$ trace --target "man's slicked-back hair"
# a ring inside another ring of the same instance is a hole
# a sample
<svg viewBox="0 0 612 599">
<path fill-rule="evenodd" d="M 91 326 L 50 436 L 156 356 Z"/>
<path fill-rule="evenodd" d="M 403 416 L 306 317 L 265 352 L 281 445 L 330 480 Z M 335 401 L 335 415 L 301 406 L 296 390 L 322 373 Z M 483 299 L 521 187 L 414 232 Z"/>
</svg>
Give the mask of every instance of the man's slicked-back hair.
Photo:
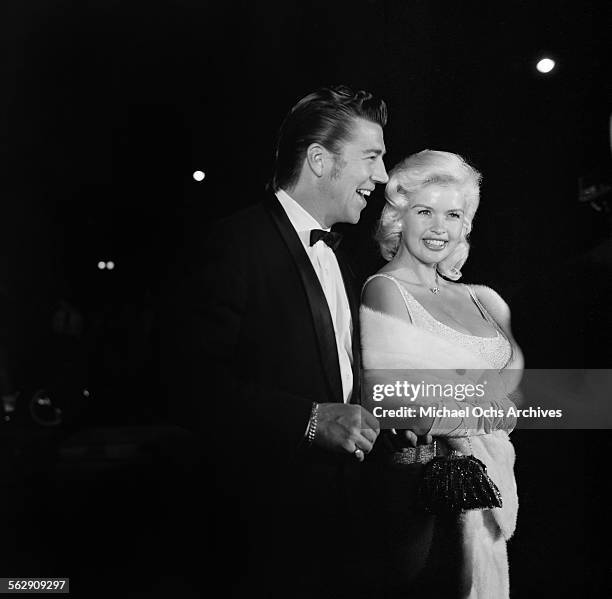
<svg viewBox="0 0 612 599">
<path fill-rule="evenodd" d="M 337 86 L 328 88 L 322 88 L 302 98 L 291 110 L 285 118 L 280 128 L 277 140 L 275 159 L 275 170 L 272 182 L 272 189 L 277 192 L 280 188 L 291 189 L 298 181 L 307 149 L 312 143 L 319 143 L 326 149 L 335 154 L 339 153 L 343 144 L 349 140 L 354 119 L 361 118 L 384 127 L 387 122 L 387 108 L 385 102 L 366 91 L 360 90 L 356 92 L 345 86 Z"/>
</svg>

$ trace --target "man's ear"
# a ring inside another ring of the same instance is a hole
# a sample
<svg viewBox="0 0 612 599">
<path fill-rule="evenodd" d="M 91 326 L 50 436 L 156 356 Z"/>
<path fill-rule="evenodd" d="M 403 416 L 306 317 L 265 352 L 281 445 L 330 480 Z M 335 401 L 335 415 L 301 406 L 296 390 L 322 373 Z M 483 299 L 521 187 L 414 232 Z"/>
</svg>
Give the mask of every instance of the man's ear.
<svg viewBox="0 0 612 599">
<path fill-rule="evenodd" d="M 321 145 L 317 143 L 313 143 L 307 148 L 306 157 L 306 161 L 310 170 L 318 177 L 322 177 L 325 171 L 326 166 L 331 157 L 329 152 Z"/>
</svg>

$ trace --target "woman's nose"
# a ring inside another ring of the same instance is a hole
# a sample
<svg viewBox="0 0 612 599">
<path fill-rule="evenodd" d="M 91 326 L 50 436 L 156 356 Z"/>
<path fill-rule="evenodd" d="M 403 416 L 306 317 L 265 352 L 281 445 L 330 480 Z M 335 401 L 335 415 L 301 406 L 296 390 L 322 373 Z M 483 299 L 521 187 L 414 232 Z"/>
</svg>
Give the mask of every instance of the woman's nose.
<svg viewBox="0 0 612 599">
<path fill-rule="evenodd" d="M 436 233 L 441 234 L 445 232 L 446 231 L 443 219 L 444 218 L 440 216 L 436 216 L 433 221 L 431 230 Z"/>
</svg>

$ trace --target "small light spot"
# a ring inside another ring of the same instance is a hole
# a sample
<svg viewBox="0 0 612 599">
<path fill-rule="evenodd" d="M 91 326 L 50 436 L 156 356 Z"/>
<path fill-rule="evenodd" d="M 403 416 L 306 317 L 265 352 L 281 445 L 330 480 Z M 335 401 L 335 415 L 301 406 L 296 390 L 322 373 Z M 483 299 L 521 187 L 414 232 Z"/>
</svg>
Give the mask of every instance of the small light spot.
<svg viewBox="0 0 612 599">
<path fill-rule="evenodd" d="M 102 269 L 101 270 L 106 268 L 106 263 L 102 261 L 101 261 L 97 263 L 98 269 Z"/>
<path fill-rule="evenodd" d="M 203 181 L 205 177 L 205 173 L 203 171 L 197 170 L 192 175 L 194 180 L 199 182 Z"/>
<path fill-rule="evenodd" d="M 555 61 L 549 58 L 543 58 L 537 63 L 536 67 L 539 72 L 545 74 L 550 73 L 555 67 Z"/>
<path fill-rule="evenodd" d="M 106 262 L 106 268 L 109 270 L 113 270 L 115 266 L 115 264 L 113 261 L 110 261 Z"/>
</svg>

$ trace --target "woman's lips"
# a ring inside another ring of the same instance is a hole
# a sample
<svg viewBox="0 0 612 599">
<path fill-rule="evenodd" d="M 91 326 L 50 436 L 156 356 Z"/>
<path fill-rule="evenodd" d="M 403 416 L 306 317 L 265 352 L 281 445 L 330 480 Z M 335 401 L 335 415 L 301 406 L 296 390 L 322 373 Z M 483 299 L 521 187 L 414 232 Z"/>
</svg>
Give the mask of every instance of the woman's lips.
<svg viewBox="0 0 612 599">
<path fill-rule="evenodd" d="M 449 242 L 445 240 L 429 239 L 423 239 L 424 245 L 429 249 L 433 251 L 440 251 L 444 249 Z"/>
</svg>

